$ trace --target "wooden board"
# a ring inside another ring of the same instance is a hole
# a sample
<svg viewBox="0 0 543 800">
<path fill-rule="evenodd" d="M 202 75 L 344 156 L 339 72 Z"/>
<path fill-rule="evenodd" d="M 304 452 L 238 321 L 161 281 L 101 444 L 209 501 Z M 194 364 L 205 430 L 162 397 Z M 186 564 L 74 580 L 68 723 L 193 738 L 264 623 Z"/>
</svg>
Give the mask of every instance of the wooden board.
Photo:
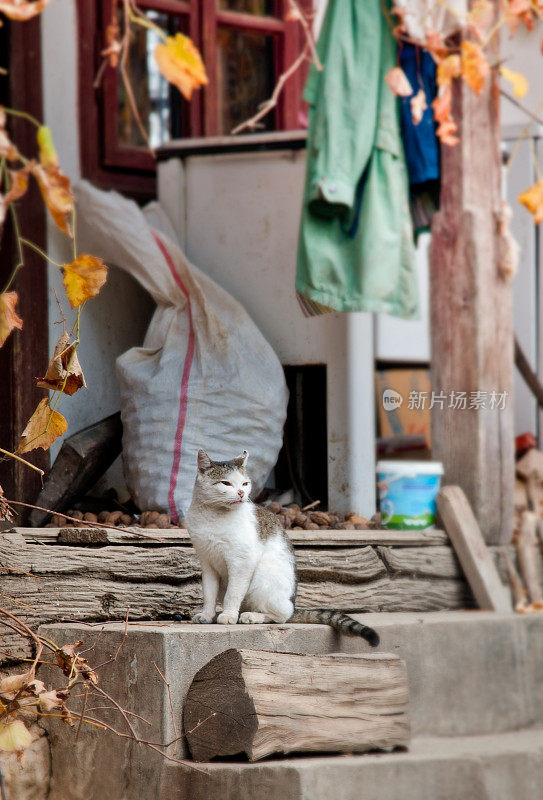
<svg viewBox="0 0 543 800">
<path fill-rule="evenodd" d="M 370 545 L 387 545 L 411 547 L 416 546 L 436 546 L 448 544 L 448 535 L 442 530 L 435 529 L 426 531 L 394 530 L 370 530 L 366 531 L 344 530 L 287 531 L 294 546 L 331 547 L 360 547 Z M 35 528 L 15 527 L 10 531 L 22 534 L 27 541 L 37 541 L 45 544 L 56 542 L 62 532 L 70 532 L 70 536 L 76 537 L 70 544 L 77 544 L 77 531 L 81 532 L 82 544 L 89 543 L 89 532 L 92 530 L 97 544 L 119 544 L 165 546 L 175 544 L 190 545 L 190 537 L 185 529 L 165 529 L 119 528 L 115 530 L 103 528 L 92 529 L 88 527 L 75 528 Z"/>
<path fill-rule="evenodd" d="M 437 506 L 474 596 L 480 608 L 504 612 L 512 611 L 511 598 L 502 583 L 492 556 L 484 541 L 481 531 L 464 492 L 457 486 L 446 486 L 438 493 Z"/>
<path fill-rule="evenodd" d="M 442 399 L 432 403 L 432 456 L 445 464 L 444 484 L 460 485 L 467 494 L 487 544 L 508 544 L 511 535 L 513 520 L 514 433 L 512 280 L 504 278 L 499 271 L 500 245 L 497 216 L 500 209 L 502 160 L 497 78 L 497 71 L 491 71 L 480 94 L 476 95 L 464 81 L 455 81 L 452 86 L 454 117 L 459 127 L 459 142 L 455 147 L 441 147 L 441 193 L 439 210 L 433 219 L 430 255 L 431 373 L 433 397 Z M 494 37 L 485 52 L 491 64 L 500 61 L 498 37 Z M 506 392 L 504 408 L 491 407 L 491 396 Z M 459 392 L 465 392 L 466 404 L 463 408 Z M 490 5 L 496 14 L 499 4 L 494 2 Z"/>
<path fill-rule="evenodd" d="M 92 622 L 123 619 L 129 607 L 130 620 L 172 619 L 176 614 L 188 619 L 201 605 L 200 569 L 196 553 L 188 544 L 153 547 L 130 545 L 106 545 L 98 547 L 46 545 L 17 533 L 0 534 L 0 594 L 4 595 L 3 604 L 30 624 L 62 620 L 74 620 Z M 466 583 L 455 569 L 454 555 L 444 547 L 408 548 L 366 547 L 295 547 L 299 576 L 297 604 L 300 608 L 330 607 L 352 612 L 409 610 L 422 611 L 465 608 L 473 605 L 473 599 Z M 437 557 L 432 567 L 432 554 Z"/>
<path fill-rule="evenodd" d="M 251 762 L 274 753 L 305 752 L 363 752 L 374 749 L 407 746 L 410 738 L 406 664 L 395 655 L 383 654 L 342 654 L 310 655 L 231 649 L 216 656 L 197 672 L 188 691 L 183 710 L 183 725 L 190 751 L 196 761 L 208 761 L 217 756 L 232 756 L 245 753 Z"/>
</svg>

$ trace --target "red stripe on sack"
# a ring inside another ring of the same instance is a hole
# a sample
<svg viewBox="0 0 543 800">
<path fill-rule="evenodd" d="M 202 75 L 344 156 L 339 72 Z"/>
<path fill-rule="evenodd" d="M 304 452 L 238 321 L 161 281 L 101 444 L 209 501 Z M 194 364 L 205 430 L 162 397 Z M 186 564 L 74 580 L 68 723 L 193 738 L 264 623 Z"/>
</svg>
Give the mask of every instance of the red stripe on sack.
<svg viewBox="0 0 543 800">
<path fill-rule="evenodd" d="M 174 496 L 178 480 L 181 456 L 182 440 L 186 418 L 188 399 L 188 389 L 190 373 L 194 357 L 195 340 L 190 297 L 188 292 L 176 270 L 172 259 L 168 251 L 157 234 L 153 231 L 153 236 L 165 259 L 173 278 L 187 300 L 187 306 L 189 322 L 189 334 L 187 348 L 181 381 L 181 386 L 178 419 L 174 444 L 174 454 L 168 496 L 168 503 L 171 519 L 176 524 L 180 521 L 175 504 Z"/>
</svg>

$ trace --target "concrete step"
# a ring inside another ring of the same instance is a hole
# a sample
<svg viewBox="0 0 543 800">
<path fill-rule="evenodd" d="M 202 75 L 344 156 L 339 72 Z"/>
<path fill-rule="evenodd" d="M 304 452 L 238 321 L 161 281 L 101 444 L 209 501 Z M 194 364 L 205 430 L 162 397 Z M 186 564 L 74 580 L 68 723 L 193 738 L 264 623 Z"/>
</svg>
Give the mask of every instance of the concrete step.
<svg viewBox="0 0 543 800">
<path fill-rule="evenodd" d="M 409 751 L 400 753 L 301 758 L 267 761 L 256 764 L 218 764 L 198 765 L 199 772 L 167 766 L 165 772 L 162 796 L 178 800 L 292 800 L 540 800 L 543 795 L 543 730 L 536 729 L 474 737 L 420 737 L 414 739 Z"/>
<path fill-rule="evenodd" d="M 521 616 L 472 611 L 466 612 L 407 613 L 354 615 L 377 629 L 381 637 L 380 651 L 396 653 L 406 661 L 410 693 L 412 732 L 418 743 L 429 737 L 462 737 L 504 733 L 543 725 L 543 615 Z M 370 652 L 364 640 L 338 636 L 326 626 L 314 625 L 195 626 L 188 623 L 129 623 L 125 640 L 125 623 L 109 623 L 102 626 L 72 623 L 43 626 L 49 637 L 62 644 L 83 640 L 82 648 L 95 647 L 86 655 L 91 664 L 103 664 L 122 645 L 117 660 L 100 669 L 101 684 L 122 706 L 140 714 L 152 724 L 140 732 L 155 741 L 171 741 L 181 726 L 181 713 L 186 692 L 196 671 L 217 654 L 233 646 L 287 652 L 317 653 L 336 652 Z M 81 731 L 77 748 L 73 748 L 72 733 L 64 724 L 52 719 L 48 724 L 52 743 L 53 779 L 50 800 L 97 800 L 107 796 L 120 800 L 146 800 L 141 793 L 142 780 L 150 788 L 149 797 L 158 800 L 173 797 L 163 786 L 167 776 L 182 766 L 168 766 L 155 752 L 115 738 L 88 727 Z M 176 721 L 172 720 L 167 689 L 154 666 L 155 662 L 170 685 Z M 96 763 L 114 763 L 111 770 L 95 771 Z M 186 755 L 182 743 L 177 751 L 178 758 Z M 137 753 L 137 766 L 131 755 Z"/>
</svg>

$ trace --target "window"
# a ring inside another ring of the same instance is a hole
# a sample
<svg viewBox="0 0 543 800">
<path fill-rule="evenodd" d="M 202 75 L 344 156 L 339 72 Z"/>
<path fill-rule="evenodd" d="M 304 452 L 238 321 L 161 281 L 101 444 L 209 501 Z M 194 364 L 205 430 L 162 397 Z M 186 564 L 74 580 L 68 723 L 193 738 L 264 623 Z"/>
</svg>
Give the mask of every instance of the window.
<svg viewBox="0 0 543 800">
<path fill-rule="evenodd" d="M 158 37 L 154 31 L 139 27 L 132 33 L 129 67 L 134 95 L 142 121 L 152 146 L 157 147 L 174 137 L 228 135 L 235 126 L 255 113 L 260 103 L 269 98 L 279 75 L 295 60 L 303 43 L 297 23 L 285 20 L 289 0 L 138 0 L 139 9 L 171 35 L 179 31 L 189 35 L 201 51 L 209 77 L 209 84 L 194 94 L 190 104 L 162 78 L 152 56 Z M 133 117 L 123 84 L 116 70 L 107 68 L 97 89 L 93 85 L 100 63 L 100 51 L 105 47 L 105 31 L 118 5 L 114 0 L 79 0 L 81 149 L 84 174 L 99 184 L 145 196 L 152 195 L 155 165 L 136 121 Z M 285 130 L 298 128 L 303 75 L 296 74 L 288 80 L 276 109 L 263 119 L 261 130 Z M 300 5 L 311 8 L 311 0 L 304 0 Z"/>
</svg>

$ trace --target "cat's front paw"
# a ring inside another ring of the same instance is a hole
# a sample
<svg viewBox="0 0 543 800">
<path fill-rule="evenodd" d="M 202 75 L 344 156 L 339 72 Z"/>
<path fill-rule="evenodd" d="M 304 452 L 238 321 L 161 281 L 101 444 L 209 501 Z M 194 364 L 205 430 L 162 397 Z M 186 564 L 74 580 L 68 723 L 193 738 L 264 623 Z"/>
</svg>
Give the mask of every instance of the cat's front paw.
<svg viewBox="0 0 543 800">
<path fill-rule="evenodd" d="M 224 611 L 220 613 L 217 619 L 217 623 L 225 625 L 234 624 L 238 623 L 238 613 L 231 611 Z"/>
<path fill-rule="evenodd" d="M 198 624 L 213 624 L 214 618 L 205 614 L 202 612 L 196 612 L 192 618 L 192 622 Z"/>
</svg>

